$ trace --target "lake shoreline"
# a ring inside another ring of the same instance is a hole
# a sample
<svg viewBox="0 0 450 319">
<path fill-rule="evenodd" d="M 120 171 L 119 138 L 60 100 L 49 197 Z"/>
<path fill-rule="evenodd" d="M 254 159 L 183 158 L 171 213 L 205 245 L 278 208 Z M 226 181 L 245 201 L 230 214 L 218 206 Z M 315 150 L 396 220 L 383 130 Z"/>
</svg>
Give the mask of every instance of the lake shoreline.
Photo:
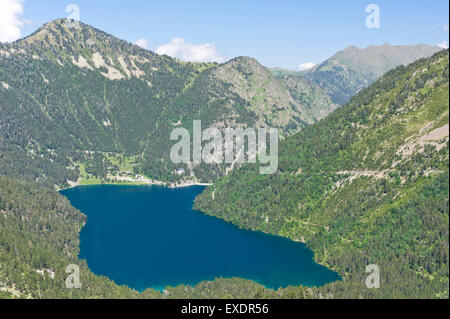
<svg viewBox="0 0 450 319">
<path fill-rule="evenodd" d="M 101 185 L 112 185 L 135 186 L 152 185 L 156 185 L 174 189 L 177 188 L 182 188 L 196 186 L 210 186 L 214 183 L 206 183 L 189 181 L 185 181 L 180 183 L 176 182 L 166 182 L 148 179 L 141 176 L 139 179 L 135 179 L 128 177 L 114 176 L 115 180 L 106 182 L 96 182 L 90 183 L 76 182 L 68 181 L 69 186 L 64 188 L 60 188 L 56 185 L 55 185 L 57 192 L 64 190 L 74 188 L 78 186 Z"/>
</svg>

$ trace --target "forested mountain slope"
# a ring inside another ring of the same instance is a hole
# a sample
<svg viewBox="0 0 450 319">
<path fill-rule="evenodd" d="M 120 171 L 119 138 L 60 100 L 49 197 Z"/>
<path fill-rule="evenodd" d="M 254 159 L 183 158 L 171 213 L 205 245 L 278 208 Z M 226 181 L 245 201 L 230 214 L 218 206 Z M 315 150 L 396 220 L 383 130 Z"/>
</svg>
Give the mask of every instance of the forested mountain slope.
<svg viewBox="0 0 450 319">
<path fill-rule="evenodd" d="M 79 28 L 69 28 L 64 18 L 46 24 L 30 36 L 10 44 L 0 44 L 0 173 L 36 181 L 50 185 L 67 186 L 67 182 L 90 176 L 103 180 L 122 171 L 137 173 L 156 179 L 171 181 L 194 175 L 199 180 L 208 181 L 223 174 L 224 167 L 189 167 L 183 177 L 175 174 L 178 167 L 169 160 L 170 133 L 174 127 L 192 127 L 192 119 L 201 119 L 204 126 L 269 126 L 279 128 L 283 135 L 288 135 L 326 115 L 337 107 L 321 88 L 303 79 L 290 83 L 273 77 L 269 71 L 254 59 L 241 57 L 220 65 L 213 63 L 186 63 L 142 49 L 82 23 Z"/>
<path fill-rule="evenodd" d="M 66 298 L 93 297 L 114 298 L 137 297 L 137 293 L 125 287 L 119 287 L 105 277 L 98 277 L 91 273 L 85 262 L 78 259 L 79 247 L 79 232 L 86 220 L 86 216 L 82 214 L 71 206 L 68 200 L 54 191 L 28 182 L 23 182 L 0 176 L 0 297 L 31 298 Z M 77 264 L 80 268 L 80 276 L 83 289 L 65 289 L 65 280 L 68 275 L 65 270 L 69 264 Z M 148 290 L 149 295 L 158 296 L 157 292 Z"/>
<path fill-rule="evenodd" d="M 352 96 L 362 89 L 367 87 L 388 71 L 400 65 L 407 65 L 415 61 L 420 58 L 428 57 L 440 50 L 438 46 L 423 45 L 423 44 L 408 46 L 397 46 L 386 43 L 380 46 L 371 46 L 361 49 L 351 46 L 337 53 L 322 63 L 310 69 L 300 73 L 297 73 L 299 77 L 307 79 L 318 85 L 327 91 L 335 103 L 344 104 L 348 102 Z M 273 74 L 279 74 L 280 71 L 275 70 Z"/>
<path fill-rule="evenodd" d="M 449 154 L 449 50 L 443 50 L 433 56 L 390 71 L 370 87 L 361 91 L 348 103 L 321 121 L 288 138 L 280 145 L 279 170 L 275 175 L 259 175 L 257 168 L 247 165 L 235 171 L 204 191 L 196 200 L 195 208 L 245 228 L 259 230 L 304 242 L 316 252 L 315 259 L 339 272 L 344 281 L 325 286 L 316 291 L 328 296 L 358 298 L 387 297 L 427 298 L 448 297 L 449 273 Z M 366 276 L 365 267 L 369 264 L 378 264 L 381 274 L 380 289 L 367 289 L 364 284 Z"/>
</svg>

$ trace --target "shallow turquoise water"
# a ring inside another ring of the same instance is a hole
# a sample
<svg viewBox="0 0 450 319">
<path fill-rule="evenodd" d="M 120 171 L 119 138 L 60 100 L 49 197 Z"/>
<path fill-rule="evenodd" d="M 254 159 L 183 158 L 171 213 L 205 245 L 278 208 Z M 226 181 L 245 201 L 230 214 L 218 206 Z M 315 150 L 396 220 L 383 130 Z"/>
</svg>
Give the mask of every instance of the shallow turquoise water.
<svg viewBox="0 0 450 319">
<path fill-rule="evenodd" d="M 240 277 L 256 281 L 270 288 L 285 287 L 289 285 L 319 286 L 340 279 L 336 273 L 314 262 L 312 252 L 304 244 L 291 241 L 287 239 L 240 229 L 219 219 L 205 215 L 192 209 L 194 197 L 205 188 L 198 186 L 175 189 L 170 189 L 159 186 L 130 186 L 101 185 L 97 186 L 81 186 L 60 191 L 71 201 L 72 205 L 88 216 L 86 226 L 81 230 L 80 258 L 86 259 L 90 268 L 94 273 L 107 276 L 119 284 L 125 284 L 140 291 L 150 287 L 160 289 L 169 285 L 188 284 L 192 285 L 204 280 L 212 280 L 217 277 Z"/>
</svg>

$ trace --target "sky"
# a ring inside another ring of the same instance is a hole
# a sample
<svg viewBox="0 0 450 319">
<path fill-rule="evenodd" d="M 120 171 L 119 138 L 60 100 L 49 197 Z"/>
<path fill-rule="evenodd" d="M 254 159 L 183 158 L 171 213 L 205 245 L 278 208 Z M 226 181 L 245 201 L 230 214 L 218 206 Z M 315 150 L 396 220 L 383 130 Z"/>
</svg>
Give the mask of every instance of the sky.
<svg viewBox="0 0 450 319">
<path fill-rule="evenodd" d="M 341 0 L 238 0 L 63 0 L 0 0 L 0 42 L 10 42 L 28 35 L 45 23 L 61 17 L 75 17 L 79 10 L 79 20 L 120 38 L 157 52 L 167 54 L 186 61 L 214 61 L 221 62 L 237 56 L 250 56 L 269 67 L 280 67 L 296 70 L 305 69 L 325 60 L 338 51 L 352 45 L 362 48 L 372 45 L 380 45 L 387 42 L 394 45 L 407 45 L 421 43 L 448 47 L 449 39 L 448 23 L 449 5 L 448 0 Z"/>
</svg>

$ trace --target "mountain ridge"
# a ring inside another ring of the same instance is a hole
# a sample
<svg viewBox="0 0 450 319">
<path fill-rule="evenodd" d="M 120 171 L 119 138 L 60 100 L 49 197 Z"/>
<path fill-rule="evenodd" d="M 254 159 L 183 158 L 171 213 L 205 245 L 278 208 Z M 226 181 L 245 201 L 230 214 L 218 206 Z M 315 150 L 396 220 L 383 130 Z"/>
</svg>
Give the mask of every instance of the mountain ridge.
<svg viewBox="0 0 450 319">
<path fill-rule="evenodd" d="M 315 260 L 340 273 L 344 281 L 316 289 L 316 294 L 331 295 L 337 298 L 448 298 L 448 248 L 449 94 L 449 50 L 442 50 L 431 57 L 421 59 L 407 66 L 400 66 L 390 71 L 368 88 L 357 93 L 351 101 L 322 120 L 289 137 L 279 145 L 279 172 L 269 176 L 260 175 L 254 167 L 247 165 L 234 171 L 228 176 L 219 180 L 196 198 L 195 208 L 201 211 L 247 229 L 257 230 L 304 242 L 315 252 Z M 376 264 L 381 268 L 381 289 L 368 289 L 364 286 L 365 268 L 368 264 Z"/>
<path fill-rule="evenodd" d="M 420 58 L 428 57 L 441 50 L 441 48 L 425 44 L 407 45 L 392 45 L 385 43 L 379 46 L 372 45 L 361 49 L 355 46 L 349 46 L 343 50 L 338 52 L 325 61 L 311 68 L 300 73 L 299 76 L 306 78 L 327 89 L 332 97 L 333 101 L 339 104 L 343 104 L 349 101 L 352 96 L 363 88 L 367 87 L 387 71 L 400 65 L 407 65 Z"/>
</svg>

